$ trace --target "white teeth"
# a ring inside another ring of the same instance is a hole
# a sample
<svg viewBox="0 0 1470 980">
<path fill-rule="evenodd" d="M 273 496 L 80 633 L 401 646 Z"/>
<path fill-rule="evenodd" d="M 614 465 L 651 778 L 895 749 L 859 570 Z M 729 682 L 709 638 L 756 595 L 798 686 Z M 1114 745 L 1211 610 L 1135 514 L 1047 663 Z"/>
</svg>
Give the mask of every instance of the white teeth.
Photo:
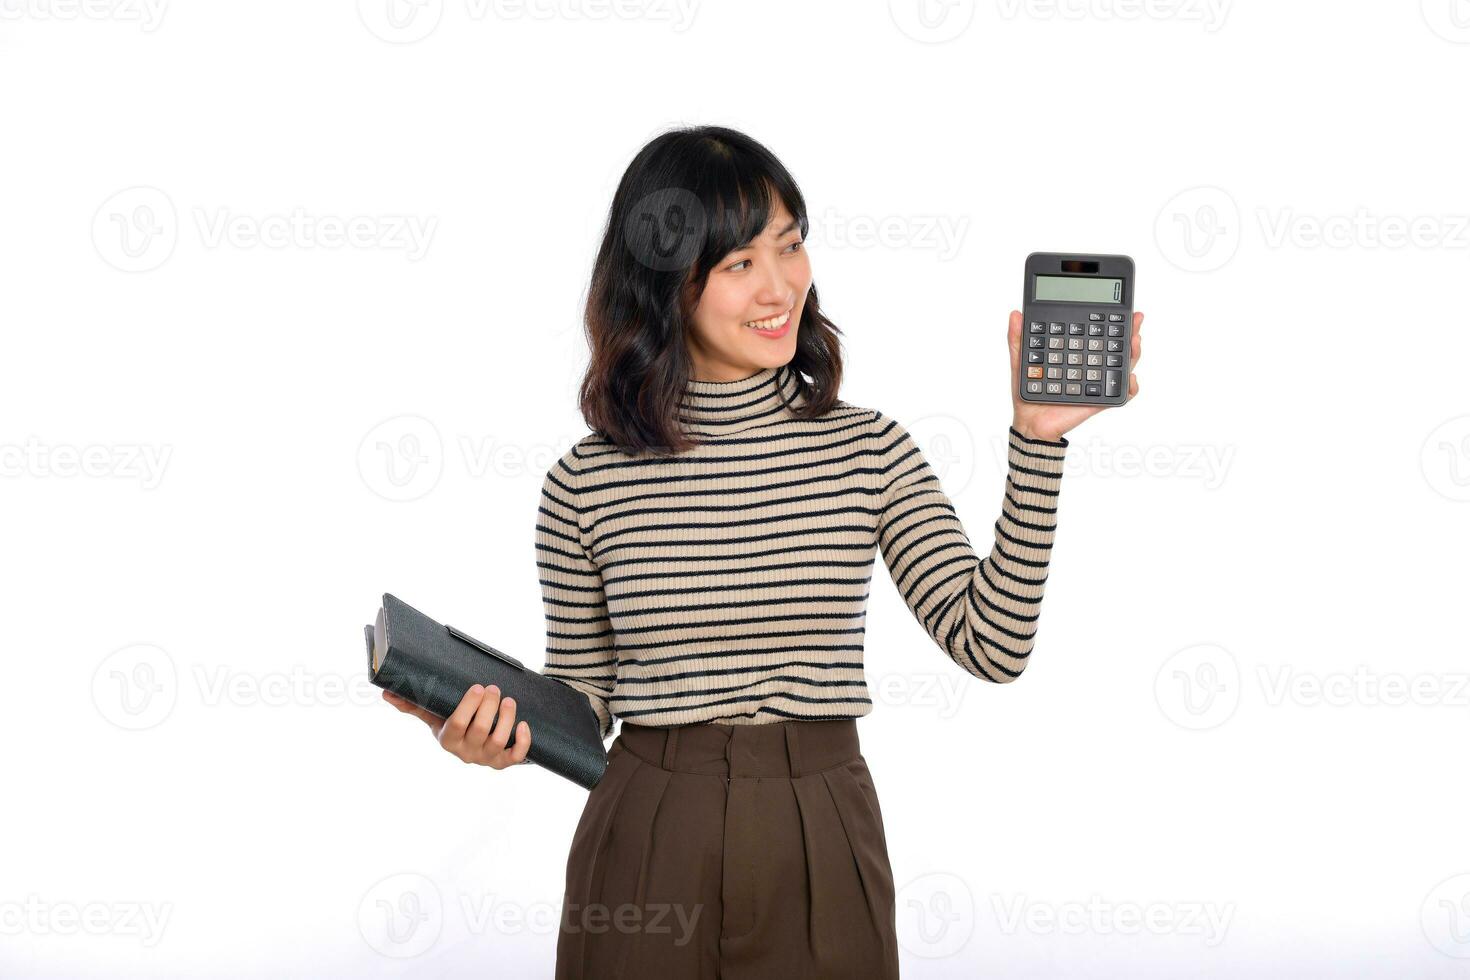
<svg viewBox="0 0 1470 980">
<path fill-rule="evenodd" d="M 789 319 L 790 310 L 778 317 L 766 320 L 748 322 L 743 325 L 754 329 L 773 330 L 777 330 L 784 326 Z"/>
</svg>

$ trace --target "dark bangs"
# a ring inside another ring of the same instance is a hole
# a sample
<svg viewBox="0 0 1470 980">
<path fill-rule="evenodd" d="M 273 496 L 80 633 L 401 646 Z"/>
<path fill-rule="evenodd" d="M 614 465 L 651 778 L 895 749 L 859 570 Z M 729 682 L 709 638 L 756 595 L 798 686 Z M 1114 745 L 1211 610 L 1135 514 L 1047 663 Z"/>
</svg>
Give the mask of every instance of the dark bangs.
<svg viewBox="0 0 1470 980">
<path fill-rule="evenodd" d="M 687 341 L 692 325 L 691 314 L 716 264 L 733 250 L 749 245 L 764 231 L 779 200 L 795 220 L 804 240 L 810 227 L 804 198 L 788 170 L 763 146 L 737 130 L 704 126 L 675 129 L 657 136 L 638 153 L 625 172 L 614 195 L 592 276 L 584 320 L 591 358 L 580 391 L 580 408 L 590 428 L 626 452 L 679 453 L 695 445 L 679 427 L 678 412 L 691 372 Z M 839 329 L 821 313 L 814 282 L 805 297 L 791 366 L 804 404 L 793 411 L 802 418 L 825 415 L 837 402 L 842 368 Z"/>
</svg>

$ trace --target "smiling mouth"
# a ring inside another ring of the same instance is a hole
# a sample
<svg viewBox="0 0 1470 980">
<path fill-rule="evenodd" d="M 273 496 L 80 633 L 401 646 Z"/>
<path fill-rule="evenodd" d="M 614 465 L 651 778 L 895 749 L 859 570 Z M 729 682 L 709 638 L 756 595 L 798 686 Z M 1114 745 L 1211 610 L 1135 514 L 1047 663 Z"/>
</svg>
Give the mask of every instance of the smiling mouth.
<svg viewBox="0 0 1470 980">
<path fill-rule="evenodd" d="M 791 310 L 789 309 L 783 313 L 771 318 L 755 321 L 746 321 L 742 326 L 760 331 L 774 332 L 784 328 L 789 320 Z"/>
</svg>

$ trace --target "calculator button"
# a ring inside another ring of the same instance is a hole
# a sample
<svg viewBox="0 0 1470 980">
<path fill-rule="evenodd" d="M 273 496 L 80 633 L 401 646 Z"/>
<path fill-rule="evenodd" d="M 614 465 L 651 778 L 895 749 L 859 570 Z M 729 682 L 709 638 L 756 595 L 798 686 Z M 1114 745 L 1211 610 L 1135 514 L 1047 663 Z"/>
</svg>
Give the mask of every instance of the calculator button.
<svg viewBox="0 0 1470 980">
<path fill-rule="evenodd" d="M 1118 337 L 1122 335 L 1123 326 L 1120 324 L 1108 324 L 1108 337 Z"/>
<path fill-rule="evenodd" d="M 1040 351 L 1028 350 L 1027 353 L 1028 359 L 1028 363 L 1044 363 L 1044 354 Z"/>
<path fill-rule="evenodd" d="M 1097 396 L 1101 394 L 1101 386 L 1097 384 L 1087 384 L 1085 387 L 1085 393 L 1090 396 Z"/>
<path fill-rule="evenodd" d="M 1046 377 L 1049 379 L 1057 379 L 1061 378 L 1062 369 L 1058 368 L 1049 368 L 1046 369 Z"/>
<path fill-rule="evenodd" d="M 1106 374 L 1105 384 L 1106 388 L 1106 396 L 1111 397 L 1116 396 L 1119 392 L 1121 371 L 1109 370 Z"/>
<path fill-rule="evenodd" d="M 1108 313 L 1108 321 L 1112 323 L 1122 323 L 1125 319 L 1124 315 L 1120 313 Z"/>
<path fill-rule="evenodd" d="M 1027 371 L 1027 377 L 1033 379 L 1038 378 L 1042 378 L 1044 369 L 1040 366 L 1028 366 Z"/>
<path fill-rule="evenodd" d="M 1068 381 L 1081 380 L 1082 376 L 1082 369 L 1078 368 L 1068 368 L 1066 371 L 1066 378 Z"/>
<path fill-rule="evenodd" d="M 1073 395 L 1081 394 L 1081 387 L 1080 383 L 1070 383 L 1065 386 L 1066 390 L 1066 394 Z"/>
<path fill-rule="evenodd" d="M 1062 363 L 1063 355 L 1059 352 L 1049 352 L 1047 355 L 1047 363 L 1054 364 Z"/>
<path fill-rule="evenodd" d="M 1104 319 L 1103 314 L 1094 312 L 1089 314 L 1089 321 L 1095 322 L 1099 322 Z"/>
<path fill-rule="evenodd" d="M 1039 321 L 1034 321 L 1030 323 L 1029 333 L 1044 333 L 1046 328 L 1044 323 Z"/>
<path fill-rule="evenodd" d="M 1066 363 L 1071 364 L 1082 364 L 1082 355 L 1078 353 L 1068 353 L 1066 357 Z"/>
<path fill-rule="evenodd" d="M 1027 381 L 1027 389 L 1028 393 L 1041 393 L 1042 389 L 1042 382 L 1036 381 Z"/>
<path fill-rule="evenodd" d="M 1122 349 L 1122 344 L 1121 340 L 1117 340 L 1109 339 L 1107 342 L 1107 350 L 1110 352 L 1120 352 Z"/>
<path fill-rule="evenodd" d="M 1104 328 L 1102 324 L 1098 324 L 1088 323 L 1088 336 L 1101 336 Z"/>
<path fill-rule="evenodd" d="M 1040 348 L 1044 346 L 1044 338 L 1040 337 L 1030 337 L 1028 345 L 1029 348 Z"/>
<path fill-rule="evenodd" d="M 1086 357 L 1086 362 L 1088 366 L 1101 366 L 1103 355 L 1099 354 L 1088 354 Z"/>
<path fill-rule="evenodd" d="M 1064 345 L 1064 340 L 1060 337 L 1052 337 L 1048 339 L 1048 349 L 1063 349 Z"/>
<path fill-rule="evenodd" d="M 1049 322 L 1048 327 L 1049 333 L 1054 334 L 1060 334 L 1064 332 L 1064 324 L 1060 322 Z"/>
<path fill-rule="evenodd" d="M 1082 323 L 1069 323 L 1068 328 L 1069 335 L 1081 335 L 1084 329 Z"/>
<path fill-rule="evenodd" d="M 1087 381 L 1102 381 L 1101 371 L 1097 369 L 1087 369 L 1085 377 Z"/>
<path fill-rule="evenodd" d="M 1082 350 L 1083 339 L 1079 337 L 1077 338 L 1068 338 L 1068 350 Z"/>
<path fill-rule="evenodd" d="M 1062 386 L 1061 382 L 1046 382 L 1046 394 L 1060 394 Z"/>
<path fill-rule="evenodd" d="M 1123 360 L 1121 355 L 1108 354 L 1106 358 L 1106 367 L 1121 367 Z"/>
<path fill-rule="evenodd" d="M 1101 350 L 1102 348 L 1102 340 L 1094 338 L 1087 341 L 1087 349 L 1092 351 Z"/>
</svg>

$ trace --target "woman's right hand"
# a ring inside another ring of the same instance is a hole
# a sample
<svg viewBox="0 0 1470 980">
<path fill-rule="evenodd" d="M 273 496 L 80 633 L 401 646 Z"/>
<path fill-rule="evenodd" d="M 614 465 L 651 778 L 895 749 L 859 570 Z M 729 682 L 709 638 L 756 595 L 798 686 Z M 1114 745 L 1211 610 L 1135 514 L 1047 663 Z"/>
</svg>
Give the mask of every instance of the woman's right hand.
<svg viewBox="0 0 1470 980">
<path fill-rule="evenodd" d="M 483 765 L 500 770 L 526 761 L 531 735 L 528 723 L 524 721 L 515 727 L 515 701 L 509 697 L 502 699 L 497 685 L 486 688 L 476 684 L 467 691 L 458 706 L 447 719 L 432 713 L 386 690 L 382 691 L 384 699 L 404 713 L 414 715 L 426 723 L 442 747 L 466 763 Z M 505 745 L 514 726 L 516 734 L 516 745 L 507 751 Z"/>
</svg>

